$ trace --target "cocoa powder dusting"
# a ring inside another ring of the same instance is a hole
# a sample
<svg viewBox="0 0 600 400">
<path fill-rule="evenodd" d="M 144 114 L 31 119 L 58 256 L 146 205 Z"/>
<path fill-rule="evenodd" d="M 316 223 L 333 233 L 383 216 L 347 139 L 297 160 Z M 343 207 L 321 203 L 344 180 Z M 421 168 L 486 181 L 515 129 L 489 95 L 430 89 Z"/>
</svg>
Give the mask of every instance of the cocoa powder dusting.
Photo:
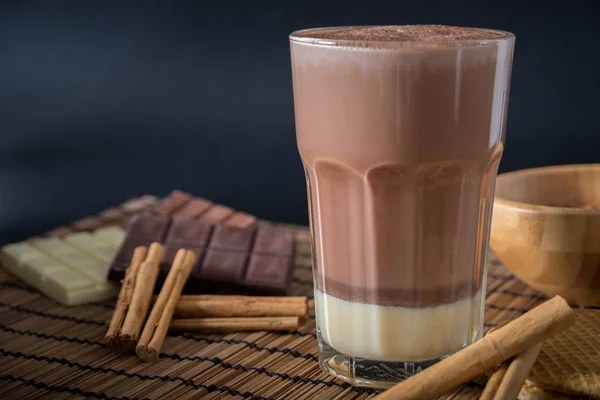
<svg viewBox="0 0 600 400">
<path fill-rule="evenodd" d="M 461 40 L 487 40 L 500 38 L 504 35 L 500 32 L 483 29 L 438 25 L 406 25 L 402 26 L 384 26 L 362 27 L 350 27 L 332 28 L 314 29 L 296 32 L 292 36 L 320 39 L 343 40 L 370 41 L 414 41 L 443 42 Z"/>
</svg>

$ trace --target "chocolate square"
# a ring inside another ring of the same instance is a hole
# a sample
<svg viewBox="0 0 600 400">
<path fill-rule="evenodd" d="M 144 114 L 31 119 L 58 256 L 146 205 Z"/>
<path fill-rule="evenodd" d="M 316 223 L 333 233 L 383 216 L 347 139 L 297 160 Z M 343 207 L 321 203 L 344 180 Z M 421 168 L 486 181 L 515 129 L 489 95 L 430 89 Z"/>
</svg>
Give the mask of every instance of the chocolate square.
<svg viewBox="0 0 600 400">
<path fill-rule="evenodd" d="M 154 211 L 156 214 L 168 216 L 174 213 L 174 212 L 182 207 L 192 199 L 192 196 L 188 193 L 181 191 L 174 191 L 169 195 L 162 200 L 156 207 Z"/>
<path fill-rule="evenodd" d="M 243 281 L 248 254 L 243 252 L 225 251 L 213 249 L 208 249 L 205 256 L 202 264 L 201 277 L 207 280 L 214 281 L 221 281 L 235 283 L 239 283 Z"/>
<path fill-rule="evenodd" d="M 254 228 L 245 229 L 220 225 L 215 226 L 211 241 L 209 246 L 214 249 L 227 250 L 233 251 L 248 252 L 250 249 L 254 233 Z"/>
<path fill-rule="evenodd" d="M 211 229 L 211 226 L 200 221 L 188 219 L 174 219 L 170 227 L 165 240 L 166 243 L 178 243 L 182 244 L 181 247 L 191 246 L 196 247 L 204 247 L 207 245 Z"/>
<path fill-rule="evenodd" d="M 144 214 L 135 215 L 130 221 L 127 233 L 127 238 L 142 238 L 151 242 L 155 241 L 159 242 L 163 240 L 170 222 L 169 218 L 162 216 L 157 216 L 146 213 Z"/>
<path fill-rule="evenodd" d="M 292 255 L 294 251 L 294 246 L 295 242 L 293 233 L 289 231 L 280 228 L 260 227 L 258 230 L 253 250 L 255 253 L 281 255 Z"/>
<path fill-rule="evenodd" d="M 254 216 L 241 212 L 236 212 L 228 218 L 224 223 L 225 225 L 230 226 L 241 228 L 249 228 L 253 227 L 257 224 L 257 220 Z"/>
<path fill-rule="evenodd" d="M 253 254 L 251 257 L 245 279 L 245 286 L 254 287 L 259 291 L 263 293 L 266 289 L 275 295 L 283 295 L 285 294 L 292 270 L 291 265 L 291 258 L 284 256 L 258 254 Z"/>
<path fill-rule="evenodd" d="M 173 219 L 186 218 L 192 219 L 199 216 L 210 208 L 211 208 L 212 204 L 210 201 L 204 199 L 198 198 L 194 198 L 182 207 L 176 211 L 173 215 Z"/>
<path fill-rule="evenodd" d="M 215 205 L 207 211 L 200 215 L 199 219 L 208 224 L 216 224 L 220 223 L 224 221 L 234 213 L 234 209 L 220 205 Z"/>
</svg>

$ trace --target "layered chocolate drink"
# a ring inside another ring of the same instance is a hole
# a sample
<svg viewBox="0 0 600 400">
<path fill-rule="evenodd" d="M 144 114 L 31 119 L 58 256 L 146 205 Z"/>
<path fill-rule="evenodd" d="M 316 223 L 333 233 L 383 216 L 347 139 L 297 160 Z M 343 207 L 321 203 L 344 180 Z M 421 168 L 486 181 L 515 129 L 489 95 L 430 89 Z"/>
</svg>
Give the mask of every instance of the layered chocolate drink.
<svg viewBox="0 0 600 400">
<path fill-rule="evenodd" d="M 514 38 L 510 33 L 482 29 L 439 26 L 384 26 L 313 29 L 296 32 L 290 36 L 297 142 L 306 173 L 312 232 L 316 307 L 322 367 L 358 385 L 385 386 L 456 351 L 481 337 L 488 239 L 495 178 L 502 153 Z"/>
</svg>

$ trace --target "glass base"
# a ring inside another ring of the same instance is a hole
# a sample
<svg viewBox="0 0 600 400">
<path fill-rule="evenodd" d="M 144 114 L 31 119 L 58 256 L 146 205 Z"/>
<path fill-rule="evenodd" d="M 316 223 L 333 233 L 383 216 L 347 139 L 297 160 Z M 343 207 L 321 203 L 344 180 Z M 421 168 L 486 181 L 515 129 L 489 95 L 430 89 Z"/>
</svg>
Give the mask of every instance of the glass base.
<svg viewBox="0 0 600 400">
<path fill-rule="evenodd" d="M 325 341 L 320 334 L 318 334 L 319 346 L 319 363 L 321 367 L 325 372 L 333 375 L 355 386 L 364 387 L 386 389 L 434 364 L 447 357 L 447 355 L 435 359 L 420 361 L 389 361 L 369 360 L 350 356 L 343 354 L 332 347 Z"/>
</svg>

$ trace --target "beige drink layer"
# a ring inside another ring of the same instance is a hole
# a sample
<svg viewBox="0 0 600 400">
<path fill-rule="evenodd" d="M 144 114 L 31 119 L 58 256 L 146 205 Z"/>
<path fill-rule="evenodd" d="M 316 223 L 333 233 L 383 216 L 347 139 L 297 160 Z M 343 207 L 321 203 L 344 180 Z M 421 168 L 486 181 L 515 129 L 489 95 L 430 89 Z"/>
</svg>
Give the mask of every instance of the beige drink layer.
<svg viewBox="0 0 600 400">
<path fill-rule="evenodd" d="M 453 353 L 479 338 L 482 333 L 479 328 L 482 322 L 482 297 L 480 291 L 472 298 L 463 299 L 451 304 L 430 307 L 414 308 L 391 306 L 383 306 L 347 301 L 315 291 L 316 315 L 320 334 L 327 343 L 338 351 L 358 357 L 371 360 L 395 361 L 404 360 L 419 361 L 433 359 Z"/>
<path fill-rule="evenodd" d="M 494 181 L 501 155 L 509 66 L 506 55 L 509 49 L 506 43 L 484 41 L 461 45 L 441 28 L 429 27 L 430 35 L 408 27 L 382 27 L 379 31 L 368 28 L 314 31 L 299 35 L 291 44 L 297 140 L 307 177 L 313 227 L 319 291 L 345 301 L 407 308 L 434 307 L 470 299 L 480 306 L 475 298 L 482 290 Z M 458 32 L 452 28 L 453 35 L 460 39 L 495 39 L 497 34 L 484 31 Z M 397 40 L 389 45 L 378 43 L 369 48 L 369 40 Z M 347 39 L 366 40 L 355 47 Z"/>
</svg>

